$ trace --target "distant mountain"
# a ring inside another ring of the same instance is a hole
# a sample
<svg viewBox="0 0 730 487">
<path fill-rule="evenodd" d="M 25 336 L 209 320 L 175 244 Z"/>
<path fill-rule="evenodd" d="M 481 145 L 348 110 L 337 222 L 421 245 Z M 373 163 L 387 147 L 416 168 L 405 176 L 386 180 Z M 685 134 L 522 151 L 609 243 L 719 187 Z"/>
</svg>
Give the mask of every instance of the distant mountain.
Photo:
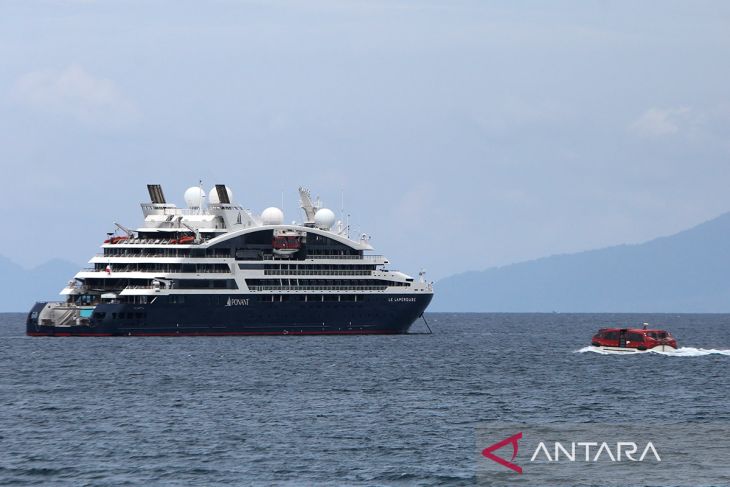
<svg viewBox="0 0 730 487">
<path fill-rule="evenodd" d="M 714 219 L 674 235 L 635 245 L 623 245 L 579 253 L 553 256 L 506 266 L 452 276 L 437 282 L 431 311 L 479 311 L 640 312 L 730 312 L 730 212 Z"/>
<path fill-rule="evenodd" d="M 58 294 L 64 286 L 79 270 L 79 265 L 64 261 L 55 259 L 29 270 L 0 255 L 0 312 L 16 312 L 29 310 L 35 301 L 54 300 L 62 299 Z"/>
</svg>

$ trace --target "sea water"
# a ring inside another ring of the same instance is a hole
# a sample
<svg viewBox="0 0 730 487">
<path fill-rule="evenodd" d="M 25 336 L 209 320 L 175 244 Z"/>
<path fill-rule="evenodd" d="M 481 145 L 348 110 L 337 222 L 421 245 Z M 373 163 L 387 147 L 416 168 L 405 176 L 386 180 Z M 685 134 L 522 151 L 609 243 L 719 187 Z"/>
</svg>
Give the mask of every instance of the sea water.
<svg viewBox="0 0 730 487">
<path fill-rule="evenodd" d="M 475 445 L 476 426 L 485 422 L 520 422 L 529 424 L 602 423 L 633 418 L 670 424 L 730 422 L 730 315 L 492 314 L 433 314 L 426 314 L 433 335 L 379 336 L 130 338 L 25 338 L 22 314 L 0 314 L 0 485 L 474 485 L 479 452 Z M 590 339 L 599 327 L 638 326 L 643 322 L 672 331 L 681 348 L 676 352 L 618 355 L 591 354 Z M 411 330 L 427 331 L 421 321 Z"/>
</svg>

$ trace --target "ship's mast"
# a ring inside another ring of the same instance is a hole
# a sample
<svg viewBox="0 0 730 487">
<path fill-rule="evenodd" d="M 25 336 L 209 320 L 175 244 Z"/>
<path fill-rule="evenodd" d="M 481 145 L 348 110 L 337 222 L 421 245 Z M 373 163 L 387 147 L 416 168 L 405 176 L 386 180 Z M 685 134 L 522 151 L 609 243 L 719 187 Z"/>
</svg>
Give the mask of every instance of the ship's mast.
<svg viewBox="0 0 730 487">
<path fill-rule="evenodd" d="M 319 209 L 319 205 L 312 202 L 311 198 L 311 194 L 309 190 L 303 187 L 299 187 L 299 190 L 301 206 L 305 213 L 306 219 L 305 224 L 314 224 L 316 211 Z"/>
</svg>

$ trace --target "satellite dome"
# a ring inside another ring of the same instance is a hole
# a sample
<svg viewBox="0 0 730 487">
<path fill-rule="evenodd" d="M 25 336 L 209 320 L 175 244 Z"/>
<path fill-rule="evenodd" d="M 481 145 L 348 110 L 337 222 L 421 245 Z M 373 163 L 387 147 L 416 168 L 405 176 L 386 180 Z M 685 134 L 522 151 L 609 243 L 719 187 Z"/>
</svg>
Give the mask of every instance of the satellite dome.
<svg viewBox="0 0 730 487">
<path fill-rule="evenodd" d="M 217 191 L 215 185 L 210 191 L 208 196 L 208 200 L 209 204 L 215 205 L 220 204 L 220 202 Z M 229 201 L 233 202 L 233 193 L 231 189 L 226 185 L 226 191 L 229 197 Z"/>
<path fill-rule="evenodd" d="M 199 187 L 195 186 L 187 189 L 184 194 L 184 199 L 188 208 L 197 209 L 201 207 L 206 196 L 204 191 Z"/>
<path fill-rule="evenodd" d="M 320 229 L 328 230 L 332 227 L 335 222 L 336 217 L 333 211 L 327 208 L 322 208 L 316 212 L 315 217 L 315 226 Z"/>
<path fill-rule="evenodd" d="M 262 223 L 265 225 L 279 225 L 283 224 L 284 219 L 284 215 L 281 209 L 274 207 L 269 207 L 264 210 L 261 215 Z"/>
</svg>

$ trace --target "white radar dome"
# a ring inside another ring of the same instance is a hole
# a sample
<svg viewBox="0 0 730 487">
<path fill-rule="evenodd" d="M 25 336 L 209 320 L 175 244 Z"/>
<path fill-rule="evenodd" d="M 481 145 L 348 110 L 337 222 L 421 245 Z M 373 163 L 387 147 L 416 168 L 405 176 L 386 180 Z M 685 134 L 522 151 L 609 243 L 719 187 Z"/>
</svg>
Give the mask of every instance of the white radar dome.
<svg viewBox="0 0 730 487">
<path fill-rule="evenodd" d="M 215 185 L 210 191 L 208 196 L 208 200 L 209 204 L 215 205 L 220 204 L 220 202 L 217 191 Z M 229 201 L 233 202 L 234 199 L 232 190 L 226 185 L 226 191 L 228 195 Z"/>
<path fill-rule="evenodd" d="M 315 217 L 315 226 L 320 229 L 329 230 L 334 225 L 336 217 L 333 211 L 327 208 L 322 208 L 316 212 Z"/>
<path fill-rule="evenodd" d="M 206 196 L 204 191 L 199 187 L 195 186 L 187 189 L 184 194 L 184 199 L 188 208 L 197 209 L 201 207 Z"/>
<path fill-rule="evenodd" d="M 269 207 L 264 210 L 261 215 L 262 223 L 265 225 L 279 225 L 283 224 L 284 219 L 284 215 L 282 210 L 276 207 Z"/>
</svg>

